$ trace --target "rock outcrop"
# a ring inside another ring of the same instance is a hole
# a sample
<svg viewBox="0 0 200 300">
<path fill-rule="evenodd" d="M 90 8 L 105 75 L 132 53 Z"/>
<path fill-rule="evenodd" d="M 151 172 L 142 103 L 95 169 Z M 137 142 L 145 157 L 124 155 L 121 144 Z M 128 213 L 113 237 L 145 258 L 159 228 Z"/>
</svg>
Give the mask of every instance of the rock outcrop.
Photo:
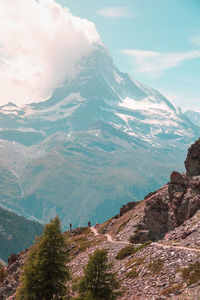
<svg viewBox="0 0 200 300">
<path fill-rule="evenodd" d="M 129 202 L 125 205 L 123 205 L 120 209 L 120 216 L 121 216 L 125 213 L 129 211 L 134 208 L 137 204 L 137 202 Z"/>
<path fill-rule="evenodd" d="M 184 221 L 192 217 L 200 208 L 200 139 L 189 148 L 185 163 L 186 169 L 186 174 L 181 174 L 175 171 L 170 174 L 170 182 L 155 193 L 151 194 L 145 198 L 146 203 L 145 205 L 143 221 L 146 239 L 156 240 L 157 239 L 163 238 L 166 233 L 174 229 L 184 223 Z M 142 241 L 144 238 L 141 232 L 140 236 Z M 150 231 L 148 235 L 146 234 L 146 230 Z"/>
<path fill-rule="evenodd" d="M 187 157 L 185 161 L 186 172 L 187 176 L 196 176 L 200 175 L 200 139 L 193 144 L 191 146 L 188 151 L 188 153 Z"/>
<path fill-rule="evenodd" d="M 167 185 L 160 189 L 157 193 L 150 197 L 146 199 L 143 222 L 146 230 L 150 230 L 149 231 L 148 239 L 154 240 L 162 238 L 168 232 L 174 229 L 184 223 L 188 219 L 192 217 L 200 208 L 200 176 L 190 177 L 173 172 L 171 176 L 171 181 Z"/>
</svg>

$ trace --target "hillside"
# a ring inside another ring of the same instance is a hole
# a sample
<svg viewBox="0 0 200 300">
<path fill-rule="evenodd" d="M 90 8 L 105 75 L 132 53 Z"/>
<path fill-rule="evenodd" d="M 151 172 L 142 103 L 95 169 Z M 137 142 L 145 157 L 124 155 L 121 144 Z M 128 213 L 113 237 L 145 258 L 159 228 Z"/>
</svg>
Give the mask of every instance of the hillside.
<svg viewBox="0 0 200 300">
<path fill-rule="evenodd" d="M 66 230 L 71 222 L 75 226 L 85 226 L 88 220 L 95 222 L 103 222 L 118 212 L 118 207 L 129 202 L 143 199 L 146 194 L 161 187 L 168 179 L 168 175 L 174 169 L 183 171 L 183 161 L 188 147 L 199 135 L 199 128 L 195 125 L 159 92 L 140 83 L 126 73 L 121 72 L 114 64 L 112 58 L 104 45 L 96 45 L 91 53 L 80 61 L 76 77 L 70 80 L 66 80 L 59 88 L 55 89 L 51 97 L 46 101 L 19 107 L 11 103 L 0 107 L 0 169 L 1 185 L 0 200 L 2 205 L 27 217 L 32 216 L 47 223 L 49 219 L 58 213 Z"/>
<path fill-rule="evenodd" d="M 117 273 L 125 292 L 121 300 L 162 300 L 166 299 L 183 300 L 198 300 L 200 292 L 199 284 L 200 280 L 200 242 L 199 238 L 200 232 L 200 139 L 190 147 L 185 164 L 187 173 L 181 174 L 177 172 L 173 172 L 170 177 L 170 181 L 160 189 L 155 192 L 148 195 L 143 201 L 136 203 L 129 203 L 121 208 L 119 214 L 102 224 L 96 224 L 96 226 L 89 228 L 79 228 L 63 233 L 71 243 L 71 260 L 69 264 L 73 277 L 81 276 L 84 265 L 85 265 L 88 259 L 88 255 L 98 248 L 104 248 L 108 250 L 110 259 L 114 261 L 114 269 Z M 22 265 L 28 251 L 18 254 L 17 260 L 7 268 L 8 274 L 8 280 L 3 283 L 0 289 L 0 295 L 3 299 L 14 299 L 14 295 L 17 285 L 20 271 L 19 266 Z"/>
<path fill-rule="evenodd" d="M 3 259 L 6 263 L 10 254 L 17 253 L 24 250 L 32 245 L 33 241 L 35 240 L 35 236 L 39 236 L 41 234 L 43 226 L 36 222 L 28 220 L 21 216 L 19 216 L 13 213 L 0 208 L 0 259 Z"/>
</svg>

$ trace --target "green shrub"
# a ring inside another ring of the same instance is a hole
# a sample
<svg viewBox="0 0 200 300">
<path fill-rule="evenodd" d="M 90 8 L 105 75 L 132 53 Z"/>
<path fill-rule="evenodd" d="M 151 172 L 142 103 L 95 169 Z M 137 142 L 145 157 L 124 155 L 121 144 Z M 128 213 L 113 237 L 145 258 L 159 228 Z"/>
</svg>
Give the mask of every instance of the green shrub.
<svg viewBox="0 0 200 300">
<path fill-rule="evenodd" d="M 131 245 L 129 245 L 121 249 L 118 253 L 116 257 L 117 258 L 115 259 L 122 260 L 127 257 L 133 254 L 135 254 L 144 248 L 151 244 L 151 242 L 147 241 L 149 242 L 146 242 L 140 246 L 139 247 L 135 247 Z"/>
<path fill-rule="evenodd" d="M 134 267 L 132 270 L 126 273 L 126 274 L 129 278 L 133 278 L 133 279 L 137 277 L 138 275 L 138 273 L 136 269 Z"/>
<path fill-rule="evenodd" d="M 190 264 L 186 269 L 185 267 L 182 271 L 182 276 L 184 280 L 186 280 L 188 285 L 191 285 L 200 281 L 200 262 L 196 262 L 192 264 Z"/>
<path fill-rule="evenodd" d="M 127 257 L 135 253 L 135 247 L 131 245 L 129 245 L 121 249 L 118 253 L 116 257 L 116 259 L 121 260 L 122 260 Z"/>
<path fill-rule="evenodd" d="M 182 283 L 178 283 L 178 284 L 172 286 L 164 289 L 160 294 L 161 295 L 168 297 L 173 294 L 176 293 L 178 292 L 176 291 L 180 291 L 182 287 Z"/>
<path fill-rule="evenodd" d="M 164 263 L 165 262 L 161 259 L 156 259 L 158 260 L 155 260 L 149 263 L 148 267 L 151 271 L 152 273 L 156 274 L 160 273 L 161 269 L 162 270 Z"/>
</svg>

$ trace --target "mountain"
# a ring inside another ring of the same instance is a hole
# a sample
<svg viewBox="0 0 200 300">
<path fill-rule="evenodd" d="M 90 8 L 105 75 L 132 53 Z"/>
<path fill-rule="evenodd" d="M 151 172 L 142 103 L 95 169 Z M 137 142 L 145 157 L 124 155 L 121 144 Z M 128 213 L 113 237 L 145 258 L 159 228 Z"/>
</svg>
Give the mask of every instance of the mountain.
<svg viewBox="0 0 200 300">
<path fill-rule="evenodd" d="M 200 126 L 200 112 L 198 111 L 189 110 L 184 113 L 195 125 Z"/>
<path fill-rule="evenodd" d="M 1 244 L 0 251 L 0 259 L 7 261 L 10 254 L 17 253 L 31 246 L 35 240 L 35 236 L 39 236 L 42 232 L 42 225 L 33 221 L 28 220 L 21 216 L 19 216 L 11 212 L 4 210 L 0 208 L 0 246 Z"/>
<path fill-rule="evenodd" d="M 69 265 L 73 278 L 81 276 L 84 267 L 88 260 L 89 255 L 97 249 L 106 249 L 110 258 L 113 262 L 113 269 L 121 283 L 124 293 L 120 300 L 150 300 L 154 299 L 195 300 L 199 299 L 200 265 L 200 155 L 200 139 L 190 147 L 185 163 L 187 173 L 172 172 L 169 182 L 155 192 L 150 194 L 142 201 L 135 203 L 128 203 L 121 208 L 119 214 L 103 223 L 90 228 L 84 227 L 65 232 L 64 235 L 71 244 L 71 257 Z M 2 300 L 6 299 L 15 300 L 15 290 L 19 285 L 19 276 L 24 260 L 27 256 L 28 250 L 18 254 L 16 260 L 7 267 L 8 276 L 0 288 L 0 296 Z"/>
<path fill-rule="evenodd" d="M 46 101 L 19 107 L 11 103 L 0 107 L 0 171 L 1 183 L 0 202 L 3 207 L 8 208 L 29 218 L 33 217 L 46 222 L 52 216 L 59 214 L 65 229 L 71 222 L 74 226 L 87 224 L 88 219 L 92 222 L 102 222 L 118 212 L 118 207 L 127 202 L 141 200 L 147 193 L 160 187 L 168 178 L 168 174 L 174 169 L 183 170 L 182 162 L 189 144 L 199 136 L 199 128 L 177 109 L 162 95 L 157 91 L 138 82 L 128 74 L 120 72 L 115 66 L 110 55 L 105 47 L 97 45 L 90 55 L 83 58 L 80 62 L 76 76 L 55 90 L 50 98 Z"/>
</svg>

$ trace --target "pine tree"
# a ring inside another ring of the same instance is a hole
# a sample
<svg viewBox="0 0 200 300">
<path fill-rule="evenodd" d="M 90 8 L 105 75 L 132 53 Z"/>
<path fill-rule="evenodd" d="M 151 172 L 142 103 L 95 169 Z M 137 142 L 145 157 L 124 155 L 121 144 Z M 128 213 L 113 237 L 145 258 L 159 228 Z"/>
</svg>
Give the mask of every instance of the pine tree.
<svg viewBox="0 0 200 300">
<path fill-rule="evenodd" d="M 116 278 L 116 274 L 111 272 L 112 267 L 112 263 L 109 263 L 108 260 L 107 251 L 103 249 L 101 250 L 97 249 L 94 254 L 90 256 L 89 260 L 84 270 L 84 276 L 80 280 L 77 286 L 77 290 L 80 296 L 78 299 L 83 300 L 89 299 L 92 300 L 113 300 L 119 298 L 117 297 L 122 294 L 119 290 L 119 283 Z"/>
<path fill-rule="evenodd" d="M 32 249 L 31 249 L 24 267 L 21 278 L 22 285 L 20 287 L 17 292 L 17 300 L 34 300 L 39 299 L 44 300 L 57 299 L 58 299 L 67 293 L 66 283 L 70 278 L 70 274 L 68 269 L 66 266 L 67 260 L 68 262 L 69 253 L 68 249 L 61 231 L 60 221 L 58 217 L 55 218 L 51 220 L 49 225 L 48 223 L 44 228 L 44 231 L 42 235 Z"/>
<path fill-rule="evenodd" d="M 1 284 L 4 280 L 7 275 L 6 272 L 4 265 L 0 262 L 0 286 Z"/>
<path fill-rule="evenodd" d="M 17 292 L 17 296 L 16 298 L 20 300 L 33 300 L 40 299 L 40 295 L 41 293 L 39 284 L 38 269 L 38 244 L 35 244 L 29 252 L 27 259 L 23 268 L 23 271 L 21 276 L 20 277 L 21 285 L 18 289 Z"/>
</svg>

